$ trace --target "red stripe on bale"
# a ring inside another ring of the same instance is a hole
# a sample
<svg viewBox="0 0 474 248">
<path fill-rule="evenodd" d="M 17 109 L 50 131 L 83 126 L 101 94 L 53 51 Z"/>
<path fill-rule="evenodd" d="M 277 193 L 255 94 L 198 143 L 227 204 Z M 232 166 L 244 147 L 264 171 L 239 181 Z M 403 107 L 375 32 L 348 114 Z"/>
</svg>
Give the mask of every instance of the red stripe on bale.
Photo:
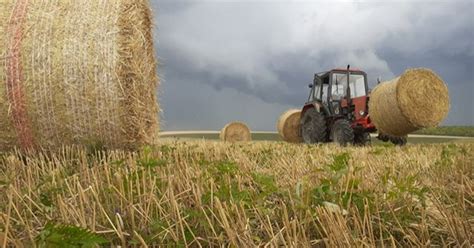
<svg viewBox="0 0 474 248">
<path fill-rule="evenodd" d="M 27 112 L 25 94 L 23 84 L 23 80 L 21 60 L 21 50 L 20 50 L 24 32 L 23 25 L 24 23 L 28 5 L 28 0 L 17 0 L 9 24 L 8 32 L 11 36 L 8 48 L 8 52 L 9 56 L 7 56 L 6 87 L 8 94 L 8 99 L 11 105 L 11 110 L 14 127 L 18 137 L 20 147 L 26 150 L 33 148 L 35 144 L 31 128 L 31 124 Z"/>
</svg>

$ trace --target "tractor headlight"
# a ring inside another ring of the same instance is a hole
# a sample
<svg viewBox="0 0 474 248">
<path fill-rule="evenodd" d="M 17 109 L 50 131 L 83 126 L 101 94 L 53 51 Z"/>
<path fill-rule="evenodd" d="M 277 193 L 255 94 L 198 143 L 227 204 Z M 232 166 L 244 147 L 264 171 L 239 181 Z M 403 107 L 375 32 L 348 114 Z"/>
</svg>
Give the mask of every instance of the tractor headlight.
<svg viewBox="0 0 474 248">
<path fill-rule="evenodd" d="M 362 117 L 365 113 L 365 112 L 361 110 L 360 112 L 359 110 L 359 113 Z"/>
</svg>

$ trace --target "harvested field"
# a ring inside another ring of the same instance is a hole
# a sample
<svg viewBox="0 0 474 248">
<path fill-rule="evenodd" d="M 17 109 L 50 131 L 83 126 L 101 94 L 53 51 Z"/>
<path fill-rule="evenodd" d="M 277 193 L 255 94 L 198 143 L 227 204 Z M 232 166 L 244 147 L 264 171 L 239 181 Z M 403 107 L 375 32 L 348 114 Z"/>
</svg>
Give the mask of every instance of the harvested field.
<svg viewBox="0 0 474 248">
<path fill-rule="evenodd" d="M 134 245 L 179 246 L 227 246 L 246 247 L 270 245 L 303 247 L 318 246 L 346 247 L 353 246 L 419 247 L 424 245 L 468 247 L 472 245 L 474 218 L 473 143 L 457 144 L 409 145 L 401 148 L 380 146 L 343 148 L 331 144 L 315 146 L 299 145 L 280 142 L 252 142 L 241 144 L 207 141 L 179 141 L 162 139 L 157 146 L 144 148 L 138 153 L 117 151 L 101 152 L 76 148 L 65 148 L 61 152 L 23 156 L 17 153 L 0 154 L 0 196 L 0 236 L 4 244 L 29 246 L 39 242 L 46 243 L 62 232 L 50 226 L 57 224 L 85 227 L 95 234 L 102 245 L 120 245 L 125 248 Z"/>
<path fill-rule="evenodd" d="M 474 142 L 474 137 L 454 136 L 456 135 L 452 136 L 448 134 L 438 135 L 412 134 L 408 135 L 408 144 L 430 144 L 437 143 L 460 142 Z M 160 138 L 171 138 L 179 140 L 195 140 L 199 139 L 210 140 L 219 140 L 220 131 L 178 131 L 174 132 L 172 131 L 170 132 L 160 132 L 159 135 Z M 283 141 L 279 133 L 273 132 L 252 132 L 252 140 L 257 141 Z M 381 145 L 388 146 L 389 144 L 381 141 L 376 138 L 377 134 L 372 134 L 371 141 L 373 145 Z"/>
</svg>

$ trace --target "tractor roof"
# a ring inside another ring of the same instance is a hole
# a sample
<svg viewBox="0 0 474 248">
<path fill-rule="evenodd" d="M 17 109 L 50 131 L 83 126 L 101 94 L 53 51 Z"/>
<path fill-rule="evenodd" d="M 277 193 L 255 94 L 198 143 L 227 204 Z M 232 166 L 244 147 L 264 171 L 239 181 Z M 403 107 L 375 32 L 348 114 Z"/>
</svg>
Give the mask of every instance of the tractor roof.
<svg viewBox="0 0 474 248">
<path fill-rule="evenodd" d="M 322 76 L 330 72 L 339 72 L 343 73 L 347 72 L 347 69 L 341 68 L 337 68 L 327 71 L 325 71 L 317 73 L 316 74 L 316 75 L 321 76 Z M 366 74 L 365 72 L 357 68 L 351 68 L 349 71 L 353 73 L 357 73 Z"/>
<path fill-rule="evenodd" d="M 351 69 L 348 71 L 352 72 L 361 73 L 365 73 L 365 72 L 357 68 L 350 68 Z M 334 72 L 335 71 L 339 72 L 341 71 L 346 72 L 347 70 L 348 69 L 341 68 L 337 68 L 330 70 Z"/>
</svg>

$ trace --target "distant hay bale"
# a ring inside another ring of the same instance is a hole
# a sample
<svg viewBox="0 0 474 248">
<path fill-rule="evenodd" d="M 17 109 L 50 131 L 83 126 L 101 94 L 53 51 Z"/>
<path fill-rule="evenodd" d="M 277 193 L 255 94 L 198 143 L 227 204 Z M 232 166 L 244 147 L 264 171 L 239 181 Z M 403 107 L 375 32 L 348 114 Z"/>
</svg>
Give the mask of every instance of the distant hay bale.
<svg viewBox="0 0 474 248">
<path fill-rule="evenodd" d="M 158 82 L 152 37 L 152 14 L 147 0 L 97 1 L 51 1 L 5 0 L 0 5 L 0 89 L 0 151 L 18 147 L 31 150 L 38 147 L 51 148 L 72 144 L 99 145 L 106 148 L 135 148 L 141 145 L 150 143 L 154 140 L 158 130 L 158 106 L 155 93 Z"/>
<path fill-rule="evenodd" d="M 301 116 L 301 110 L 295 109 L 291 109 L 282 114 L 279 119 L 277 125 L 278 132 L 281 138 L 285 141 L 295 143 L 302 143 L 301 130 L 300 132 L 301 126 L 300 122 Z"/>
<path fill-rule="evenodd" d="M 422 68 L 410 69 L 406 71 L 399 77 L 379 85 L 372 91 L 369 104 L 370 117 L 379 131 L 383 133 L 395 136 L 403 136 L 422 128 L 438 126 L 437 125 L 446 118 L 450 107 L 448 90 L 442 79 L 431 70 Z"/>
<path fill-rule="evenodd" d="M 241 122 L 232 122 L 228 124 L 221 130 L 220 135 L 220 139 L 223 141 L 234 142 L 247 141 L 251 141 L 251 134 L 250 130 L 247 125 Z"/>
</svg>

